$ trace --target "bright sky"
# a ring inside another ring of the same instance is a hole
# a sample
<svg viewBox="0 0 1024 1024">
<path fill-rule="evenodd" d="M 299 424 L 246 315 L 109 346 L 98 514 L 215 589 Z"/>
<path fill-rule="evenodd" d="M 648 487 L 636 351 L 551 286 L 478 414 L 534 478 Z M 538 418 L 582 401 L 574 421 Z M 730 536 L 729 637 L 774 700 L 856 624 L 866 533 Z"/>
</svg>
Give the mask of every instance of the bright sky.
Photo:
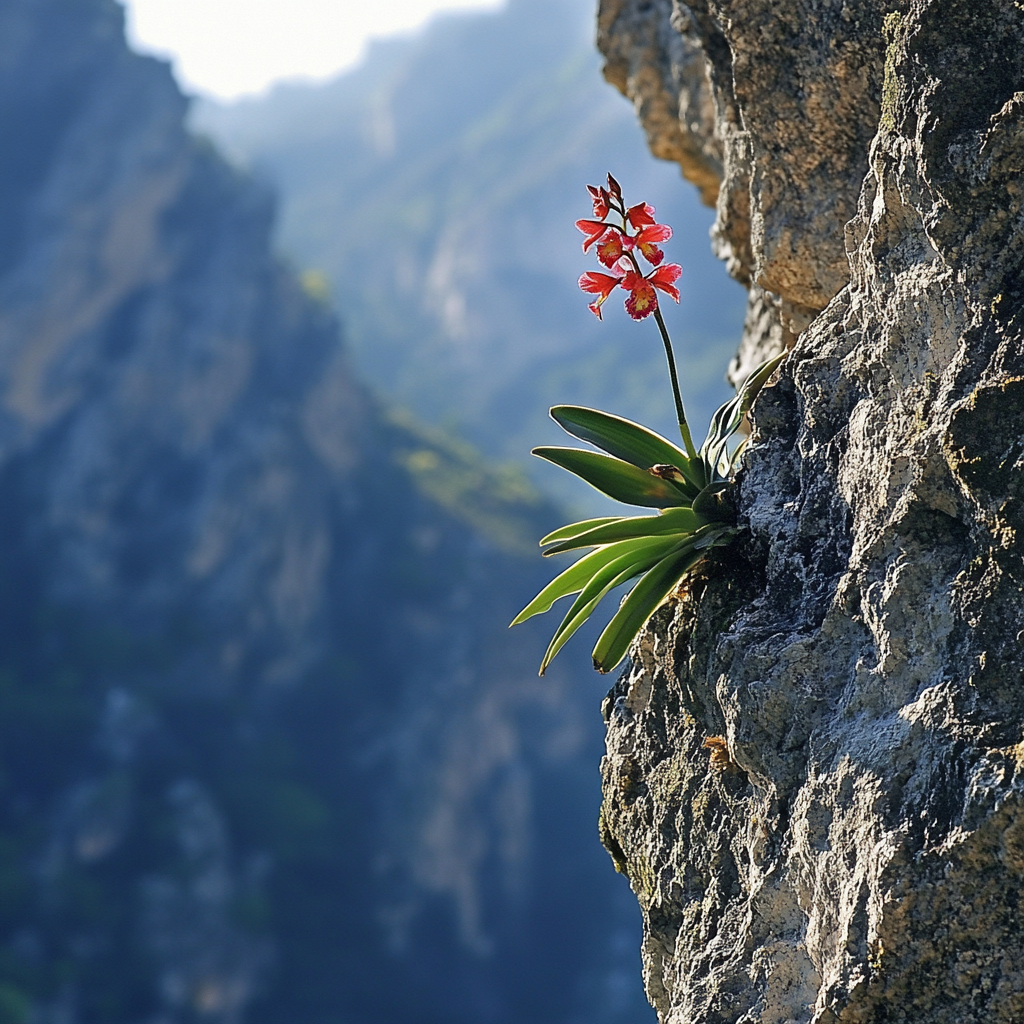
<svg viewBox="0 0 1024 1024">
<path fill-rule="evenodd" d="M 179 82 L 188 91 L 209 93 L 226 100 L 260 92 L 279 80 L 299 78 L 324 79 L 357 62 L 367 39 L 417 28 L 436 12 L 460 9 L 496 9 L 503 0 L 122 0 L 128 12 L 128 37 L 135 49 L 172 58 Z"/>
</svg>

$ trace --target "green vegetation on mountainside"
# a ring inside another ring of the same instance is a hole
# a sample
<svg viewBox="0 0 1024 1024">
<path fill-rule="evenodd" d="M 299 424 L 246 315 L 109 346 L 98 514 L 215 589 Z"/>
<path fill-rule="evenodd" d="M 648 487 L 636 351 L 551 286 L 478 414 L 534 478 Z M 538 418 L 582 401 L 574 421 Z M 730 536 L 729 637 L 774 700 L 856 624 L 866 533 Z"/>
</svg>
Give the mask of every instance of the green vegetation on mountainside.
<svg viewBox="0 0 1024 1024">
<path fill-rule="evenodd" d="M 622 311 L 609 309 L 604 325 L 591 318 L 575 280 L 588 265 L 572 222 L 590 209 L 583 183 L 602 179 L 610 161 L 631 192 L 648 197 L 677 232 L 665 249 L 684 269 L 681 306 L 668 312 L 695 418 L 704 419 L 729 394 L 722 375 L 740 334 L 745 297 L 710 253 L 707 234 L 712 217 L 671 166 L 650 157 L 629 105 L 601 79 L 589 0 L 512 0 L 502 12 L 444 17 L 417 36 L 377 43 L 359 68 L 323 86 L 281 86 L 267 97 L 227 107 L 198 103 L 193 124 L 274 185 L 281 195 L 279 245 L 319 291 L 333 295 L 360 372 L 388 399 L 471 440 L 489 458 L 524 461 L 530 445 L 559 436 L 545 414 L 553 400 L 598 406 L 669 432 L 675 429 L 659 344 L 626 330 Z M 588 500 L 581 490 L 563 490 L 557 474 L 537 465 L 532 478 L 565 499 Z"/>
</svg>

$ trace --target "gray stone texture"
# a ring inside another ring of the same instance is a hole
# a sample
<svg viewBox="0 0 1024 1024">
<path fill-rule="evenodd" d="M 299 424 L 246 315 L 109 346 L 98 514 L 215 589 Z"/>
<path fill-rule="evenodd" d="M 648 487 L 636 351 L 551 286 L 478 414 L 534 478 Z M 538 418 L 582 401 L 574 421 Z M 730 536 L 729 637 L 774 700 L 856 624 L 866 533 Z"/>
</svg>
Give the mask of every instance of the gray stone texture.
<svg viewBox="0 0 1024 1024">
<path fill-rule="evenodd" d="M 659 610 L 605 704 L 608 733 L 601 832 L 618 868 L 628 875 L 644 913 L 644 981 L 663 1024 L 706 1022 L 1018 1022 L 1024 1019 L 1024 948 L 1018 908 L 1024 861 L 1024 679 L 1021 545 L 1024 443 L 1024 5 L 1018 0 L 743 0 L 697 0 L 692 5 L 603 0 L 599 24 L 611 80 L 631 95 L 639 111 L 680 110 L 678 131 L 699 137 L 676 146 L 684 173 L 709 192 L 686 152 L 723 153 L 715 240 L 735 275 L 756 285 L 740 362 L 787 340 L 770 309 L 795 333 L 792 355 L 754 408 L 754 438 L 738 488 L 743 537 Z M 712 136 L 687 116 L 700 68 L 716 109 Z M 673 30 L 685 41 L 657 49 Z M 656 117 L 647 133 L 671 135 Z"/>
</svg>

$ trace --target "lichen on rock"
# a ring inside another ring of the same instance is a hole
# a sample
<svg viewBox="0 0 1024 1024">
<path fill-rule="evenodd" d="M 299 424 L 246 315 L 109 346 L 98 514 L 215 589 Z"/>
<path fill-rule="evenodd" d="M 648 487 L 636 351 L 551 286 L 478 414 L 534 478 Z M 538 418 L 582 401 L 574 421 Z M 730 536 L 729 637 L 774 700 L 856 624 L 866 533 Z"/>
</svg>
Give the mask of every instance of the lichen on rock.
<svg viewBox="0 0 1024 1024">
<path fill-rule="evenodd" d="M 601 831 L 618 867 L 628 875 L 644 912 L 644 981 L 662 1022 L 1008 1022 L 1024 1020 L 1024 948 L 1017 904 L 1024 875 L 1024 658 L 1024 566 L 1020 542 L 1024 488 L 1024 5 L 1014 0 L 776 0 L 695 0 L 690 5 L 603 0 L 601 45 L 614 62 L 665 65 L 666 55 L 631 44 L 643 13 L 650 41 L 675 32 L 700 49 L 715 108 L 713 138 L 723 155 L 716 233 L 733 273 L 755 286 L 739 366 L 756 351 L 792 342 L 794 353 L 754 407 L 754 439 L 739 486 L 744 537 L 654 618 L 605 704 L 608 735 Z M 713 765 L 705 739 L 722 736 L 728 761 Z M 636 91 L 637 72 L 612 80 Z M 682 79 L 661 75 L 666 94 Z"/>
</svg>

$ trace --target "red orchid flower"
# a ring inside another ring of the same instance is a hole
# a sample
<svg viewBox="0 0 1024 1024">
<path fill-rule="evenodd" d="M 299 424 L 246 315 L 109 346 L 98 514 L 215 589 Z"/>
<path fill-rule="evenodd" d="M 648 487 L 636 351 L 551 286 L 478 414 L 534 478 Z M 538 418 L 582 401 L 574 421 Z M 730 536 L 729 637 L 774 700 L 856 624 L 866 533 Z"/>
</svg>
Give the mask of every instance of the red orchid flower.
<svg viewBox="0 0 1024 1024">
<path fill-rule="evenodd" d="M 657 268 L 646 277 L 655 287 L 670 296 L 677 304 L 680 300 L 680 291 L 674 284 L 680 277 L 682 273 L 682 267 L 677 264 L 667 264 Z"/>
<path fill-rule="evenodd" d="M 644 277 L 633 271 L 628 271 L 622 279 L 622 287 L 631 293 L 625 301 L 626 311 L 633 319 L 639 321 L 654 312 L 658 307 L 656 292 L 652 284 Z"/>
<path fill-rule="evenodd" d="M 610 204 L 611 198 L 606 188 L 587 185 L 587 189 L 591 196 L 593 202 L 594 216 L 599 219 L 603 220 L 608 217 L 610 210 Z"/>
<path fill-rule="evenodd" d="M 672 237 L 672 230 L 668 225 L 653 224 L 645 227 L 639 231 L 633 240 L 636 247 L 647 261 L 655 266 L 660 264 L 664 256 L 663 251 L 653 243 L 666 241 Z M 599 245 L 598 256 L 601 258 Z"/>
<path fill-rule="evenodd" d="M 579 279 L 578 284 L 581 290 L 587 293 L 599 295 L 598 299 L 587 307 L 600 319 L 603 319 L 600 308 L 607 299 L 612 291 L 619 285 L 623 278 L 596 272 L 585 272 Z"/>
<path fill-rule="evenodd" d="M 649 204 L 645 203 L 641 203 L 629 208 L 626 212 L 626 217 L 632 227 L 639 228 L 655 224 L 655 208 Z"/>
<path fill-rule="evenodd" d="M 621 281 L 622 287 L 631 293 L 625 302 L 626 311 L 636 321 L 642 320 L 658 308 L 656 289 L 664 292 L 678 302 L 680 293 L 673 283 L 682 274 L 682 268 L 677 264 L 668 264 L 658 268 L 645 277 L 631 270 L 626 272 Z"/>
<path fill-rule="evenodd" d="M 583 251 L 587 252 L 590 246 L 609 230 L 611 227 L 602 221 L 583 219 L 575 221 L 575 225 L 583 234 L 587 236 L 583 246 Z"/>
<path fill-rule="evenodd" d="M 599 240 L 595 252 L 599 261 L 607 267 L 611 268 L 629 251 L 634 247 L 635 241 L 632 237 L 625 235 L 616 229 L 609 229 Z"/>
<path fill-rule="evenodd" d="M 596 256 L 604 266 L 620 273 L 611 275 L 597 272 L 584 273 L 579 280 L 579 287 L 585 292 L 599 297 L 588 308 L 602 319 L 601 307 L 615 288 L 620 285 L 629 292 L 625 305 L 630 316 L 639 321 L 659 309 L 657 291 L 662 291 L 679 302 L 679 292 L 674 283 L 682 273 L 678 264 L 661 265 L 665 254 L 657 244 L 672 237 L 671 227 L 655 223 L 655 208 L 644 202 L 626 209 L 618 182 L 609 174 L 607 188 L 590 185 L 586 186 L 599 220 L 584 219 L 576 221 L 576 227 L 586 236 L 583 248 L 584 253 L 596 243 Z M 657 268 L 646 276 L 642 274 L 632 252 L 637 248 L 646 261 Z M 622 227 L 607 223 L 607 218 L 612 211 L 623 217 Z M 636 233 L 630 233 L 630 225 Z"/>
</svg>

